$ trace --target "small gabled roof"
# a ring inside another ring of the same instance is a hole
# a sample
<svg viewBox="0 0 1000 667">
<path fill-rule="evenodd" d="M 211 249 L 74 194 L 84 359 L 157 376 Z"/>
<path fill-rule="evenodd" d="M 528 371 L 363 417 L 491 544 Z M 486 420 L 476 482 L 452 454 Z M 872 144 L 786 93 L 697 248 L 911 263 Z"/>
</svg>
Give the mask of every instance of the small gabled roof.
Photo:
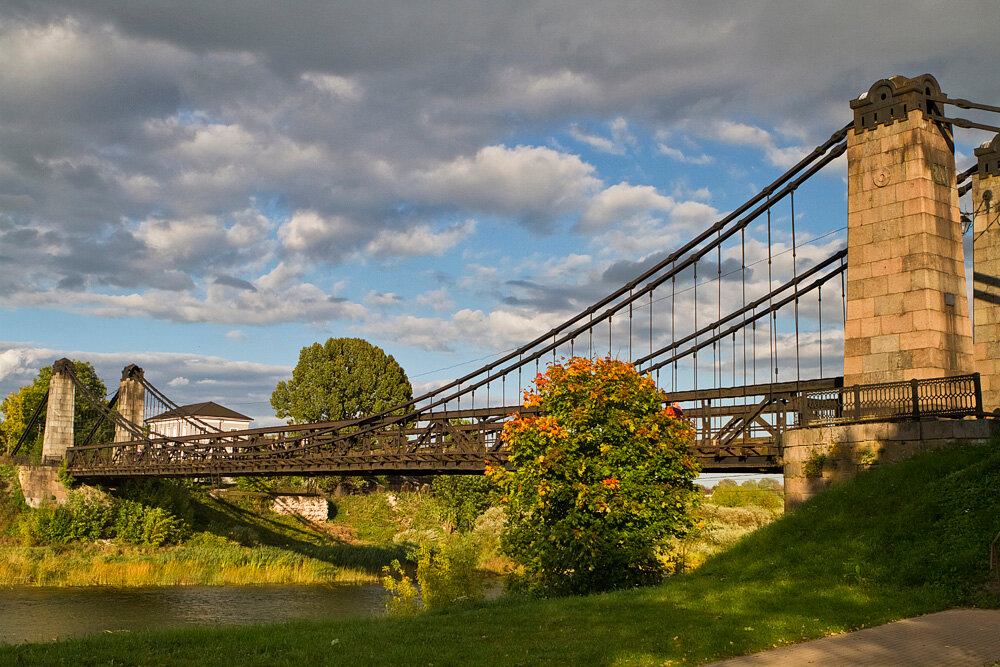
<svg viewBox="0 0 1000 667">
<path fill-rule="evenodd" d="M 209 401 L 200 403 L 181 406 L 144 420 L 148 422 L 160 421 L 187 417 L 220 419 L 251 422 L 252 418 L 213 402 Z"/>
</svg>

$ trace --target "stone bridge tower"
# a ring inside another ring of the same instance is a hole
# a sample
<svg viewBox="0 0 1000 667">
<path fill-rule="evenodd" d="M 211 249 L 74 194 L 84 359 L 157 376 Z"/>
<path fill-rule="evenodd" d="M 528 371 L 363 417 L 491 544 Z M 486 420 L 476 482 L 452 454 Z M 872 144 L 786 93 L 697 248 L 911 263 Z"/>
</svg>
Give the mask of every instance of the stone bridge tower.
<svg viewBox="0 0 1000 667">
<path fill-rule="evenodd" d="M 59 463 L 65 456 L 66 449 L 73 444 L 74 434 L 75 388 L 72 377 L 74 370 L 72 359 L 64 358 L 54 362 L 49 384 L 45 426 L 43 436 L 42 463 Z"/>
<path fill-rule="evenodd" d="M 144 370 L 133 363 L 123 369 L 120 384 L 117 405 L 119 414 L 125 419 L 141 427 L 144 419 L 145 388 L 142 382 L 144 375 Z M 134 439 L 133 435 L 116 423 L 114 437 L 114 442 L 126 442 Z"/>
<path fill-rule="evenodd" d="M 972 179 L 974 272 L 973 277 L 973 321 L 975 368 L 981 373 L 984 407 L 988 412 L 1000 408 L 1000 134 L 976 149 L 977 170 Z"/>
<path fill-rule="evenodd" d="M 848 136 L 848 258 L 844 377 L 846 385 L 950 376 L 973 372 L 972 332 L 969 317 L 951 125 L 928 119 L 927 112 L 940 113 L 933 97 L 943 97 L 936 79 L 929 74 L 913 78 L 897 76 L 876 82 L 869 91 L 850 103 L 855 115 L 854 127 Z"/>
</svg>

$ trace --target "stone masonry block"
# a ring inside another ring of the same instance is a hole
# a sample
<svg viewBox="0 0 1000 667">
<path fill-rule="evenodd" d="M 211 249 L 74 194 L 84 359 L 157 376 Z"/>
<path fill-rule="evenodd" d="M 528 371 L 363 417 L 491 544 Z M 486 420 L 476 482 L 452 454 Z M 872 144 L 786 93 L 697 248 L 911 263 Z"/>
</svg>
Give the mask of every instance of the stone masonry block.
<svg viewBox="0 0 1000 667">
<path fill-rule="evenodd" d="M 870 352 L 877 353 L 891 353 L 898 352 L 900 348 L 899 334 L 889 334 L 885 335 L 875 336 L 870 338 Z"/>
<path fill-rule="evenodd" d="M 888 441 L 913 441 L 917 440 L 921 437 L 920 426 L 920 422 L 914 421 L 902 421 L 900 422 L 888 422 L 888 426 L 884 439 Z"/>
<path fill-rule="evenodd" d="M 892 315 L 894 316 L 904 314 L 904 301 L 903 294 L 893 294 L 891 293 L 876 300 L 875 307 L 875 316 L 881 316 Z"/>
<path fill-rule="evenodd" d="M 901 350 L 914 350 L 926 348 L 938 348 L 943 347 L 946 343 L 946 335 L 943 331 L 925 330 L 903 332 L 899 334 L 899 344 Z"/>
<path fill-rule="evenodd" d="M 871 338 L 867 337 L 857 337 L 845 341 L 845 355 L 854 356 L 861 356 L 871 354 Z"/>
<path fill-rule="evenodd" d="M 886 334 L 893 333 L 902 333 L 911 331 L 913 328 L 913 317 L 911 313 L 905 313 L 898 315 L 887 315 L 880 318 L 881 332 Z"/>
<path fill-rule="evenodd" d="M 912 275 L 908 272 L 902 272 L 888 276 L 887 289 L 888 293 L 893 294 L 905 294 L 911 291 L 913 282 Z"/>
<path fill-rule="evenodd" d="M 855 301 L 850 304 L 852 308 L 851 313 L 851 317 L 858 318 L 869 318 L 875 316 L 875 308 L 876 300 L 873 298 L 863 298 Z"/>
</svg>

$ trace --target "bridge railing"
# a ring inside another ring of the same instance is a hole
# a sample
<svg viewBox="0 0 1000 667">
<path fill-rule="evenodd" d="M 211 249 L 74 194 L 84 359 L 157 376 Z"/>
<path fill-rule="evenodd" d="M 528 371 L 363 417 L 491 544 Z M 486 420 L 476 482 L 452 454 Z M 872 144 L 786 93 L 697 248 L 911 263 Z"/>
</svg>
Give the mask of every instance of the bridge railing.
<svg viewBox="0 0 1000 667">
<path fill-rule="evenodd" d="M 928 417 L 983 417 L 981 380 L 979 372 L 967 375 L 886 383 L 857 385 L 804 393 L 798 398 L 796 426 L 812 426 L 882 420 L 918 419 Z"/>
</svg>

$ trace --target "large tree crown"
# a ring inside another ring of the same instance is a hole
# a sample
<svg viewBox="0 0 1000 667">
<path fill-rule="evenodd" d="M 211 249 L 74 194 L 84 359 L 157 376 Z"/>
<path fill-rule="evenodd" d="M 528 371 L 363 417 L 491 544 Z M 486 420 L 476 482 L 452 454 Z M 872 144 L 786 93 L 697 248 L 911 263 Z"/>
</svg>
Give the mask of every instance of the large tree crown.
<svg viewBox="0 0 1000 667">
<path fill-rule="evenodd" d="M 279 382 L 270 400 L 277 416 L 288 419 L 289 423 L 301 423 L 352 419 L 384 411 L 411 400 L 412 388 L 405 372 L 395 359 L 380 348 L 362 339 L 354 338 L 330 338 L 324 343 L 315 343 L 302 349 L 290 380 Z"/>
</svg>

